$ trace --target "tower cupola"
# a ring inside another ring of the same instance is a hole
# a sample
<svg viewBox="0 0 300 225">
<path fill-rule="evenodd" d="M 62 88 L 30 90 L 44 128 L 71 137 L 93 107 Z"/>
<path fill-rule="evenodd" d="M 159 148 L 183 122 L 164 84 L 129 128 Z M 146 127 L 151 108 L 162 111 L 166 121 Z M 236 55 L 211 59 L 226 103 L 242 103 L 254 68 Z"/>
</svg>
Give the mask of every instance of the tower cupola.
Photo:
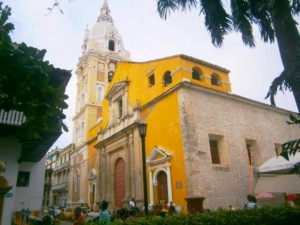
<svg viewBox="0 0 300 225">
<path fill-rule="evenodd" d="M 109 54 L 113 54 L 118 56 L 126 60 L 130 60 L 130 56 L 129 52 L 125 50 L 123 44 L 121 35 L 119 35 L 118 31 L 113 22 L 112 16 L 110 14 L 110 10 L 108 6 L 107 0 L 104 1 L 95 25 L 93 25 L 91 29 L 87 28 L 85 33 L 84 42 L 82 46 L 82 55 L 86 54 L 90 51 L 95 51 L 104 53 Z"/>
</svg>

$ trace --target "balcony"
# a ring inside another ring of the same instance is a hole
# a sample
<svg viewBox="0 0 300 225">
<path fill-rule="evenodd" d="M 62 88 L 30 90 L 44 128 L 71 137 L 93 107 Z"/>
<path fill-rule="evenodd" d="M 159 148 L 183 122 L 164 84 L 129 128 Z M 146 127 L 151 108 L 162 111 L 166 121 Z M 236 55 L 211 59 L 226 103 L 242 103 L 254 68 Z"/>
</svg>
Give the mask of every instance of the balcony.
<svg viewBox="0 0 300 225">
<path fill-rule="evenodd" d="M 52 185 L 52 190 L 53 192 L 64 191 L 68 191 L 68 182 L 64 182 L 66 183 L 63 183 Z"/>
<path fill-rule="evenodd" d="M 2 108 L 0 111 L 0 124 L 4 125 L 15 126 L 20 126 L 24 123 L 26 118 L 25 117 L 22 112 L 14 111 L 16 110 L 4 111 Z"/>
<path fill-rule="evenodd" d="M 22 148 L 20 156 L 17 162 L 37 162 L 41 160 L 41 159 L 53 144 L 57 140 L 61 134 L 61 129 L 62 125 L 60 119 L 53 122 L 56 123 L 57 127 L 56 131 L 53 132 L 45 131 L 40 134 L 41 137 L 39 139 L 29 140 L 21 140 Z M 5 111 L 4 109 L 0 109 L 0 136 L 14 135 L 18 132 L 22 125 L 26 120 L 25 116 L 24 116 L 23 112 L 19 112 L 14 110 Z"/>
<path fill-rule="evenodd" d="M 55 172 L 60 171 L 58 170 L 68 169 L 70 164 L 70 161 L 67 161 L 59 165 L 54 167 L 53 170 Z"/>
</svg>

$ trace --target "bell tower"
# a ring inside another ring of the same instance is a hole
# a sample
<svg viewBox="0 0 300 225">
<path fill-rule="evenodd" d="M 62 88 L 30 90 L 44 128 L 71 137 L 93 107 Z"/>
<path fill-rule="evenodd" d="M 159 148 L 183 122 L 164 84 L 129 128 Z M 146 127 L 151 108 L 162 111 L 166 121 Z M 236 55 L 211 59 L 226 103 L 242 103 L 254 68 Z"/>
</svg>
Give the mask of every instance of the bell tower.
<svg viewBox="0 0 300 225">
<path fill-rule="evenodd" d="M 123 60 L 130 60 L 130 53 L 124 49 L 122 39 L 115 26 L 108 5 L 107 0 L 104 0 L 103 4 L 96 22 L 91 28 L 86 27 L 82 48 L 82 54 L 78 62 L 76 71 L 77 79 L 76 104 L 75 115 L 73 119 L 73 139 L 74 149 L 71 154 L 71 169 L 70 173 L 71 177 L 69 191 L 71 195 L 69 199 L 74 203 L 88 203 L 88 194 L 87 179 L 90 169 L 88 166 L 88 131 L 101 120 L 102 114 L 102 102 L 106 90 L 112 78 L 118 61 Z"/>
</svg>

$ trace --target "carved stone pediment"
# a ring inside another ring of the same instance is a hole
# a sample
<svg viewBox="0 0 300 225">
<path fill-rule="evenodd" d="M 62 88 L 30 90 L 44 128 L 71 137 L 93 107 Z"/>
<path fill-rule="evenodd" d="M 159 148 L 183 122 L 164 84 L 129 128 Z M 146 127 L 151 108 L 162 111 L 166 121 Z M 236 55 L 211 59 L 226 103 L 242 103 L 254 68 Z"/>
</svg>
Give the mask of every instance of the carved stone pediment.
<svg viewBox="0 0 300 225">
<path fill-rule="evenodd" d="M 120 92 L 120 90 L 124 90 L 127 85 L 130 82 L 128 81 L 119 81 L 121 82 L 116 82 L 106 96 L 107 97 L 105 98 L 109 100 L 114 99 L 112 98 Z"/>
<path fill-rule="evenodd" d="M 167 152 L 161 148 L 159 147 L 155 147 L 152 151 L 148 158 L 147 157 L 147 162 L 148 164 L 153 165 L 163 164 L 171 160 L 171 154 Z"/>
</svg>

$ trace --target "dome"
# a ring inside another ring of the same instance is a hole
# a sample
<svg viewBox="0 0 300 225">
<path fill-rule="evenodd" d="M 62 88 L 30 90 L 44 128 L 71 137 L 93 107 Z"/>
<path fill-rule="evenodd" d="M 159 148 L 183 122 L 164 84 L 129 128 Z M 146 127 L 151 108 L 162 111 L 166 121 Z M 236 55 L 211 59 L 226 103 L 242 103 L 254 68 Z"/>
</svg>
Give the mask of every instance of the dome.
<svg viewBox="0 0 300 225">
<path fill-rule="evenodd" d="M 100 15 L 98 16 L 97 21 L 95 25 L 93 25 L 91 29 L 86 29 L 85 37 L 83 47 L 82 45 L 83 54 L 87 53 L 91 50 L 109 53 L 114 52 L 127 60 L 130 58 L 129 53 L 124 49 L 123 45 L 122 38 L 119 34 L 117 28 L 114 26 L 112 17 L 111 17 L 109 8 L 108 7 L 107 1 L 104 1 L 103 5 L 100 11 Z"/>
</svg>

